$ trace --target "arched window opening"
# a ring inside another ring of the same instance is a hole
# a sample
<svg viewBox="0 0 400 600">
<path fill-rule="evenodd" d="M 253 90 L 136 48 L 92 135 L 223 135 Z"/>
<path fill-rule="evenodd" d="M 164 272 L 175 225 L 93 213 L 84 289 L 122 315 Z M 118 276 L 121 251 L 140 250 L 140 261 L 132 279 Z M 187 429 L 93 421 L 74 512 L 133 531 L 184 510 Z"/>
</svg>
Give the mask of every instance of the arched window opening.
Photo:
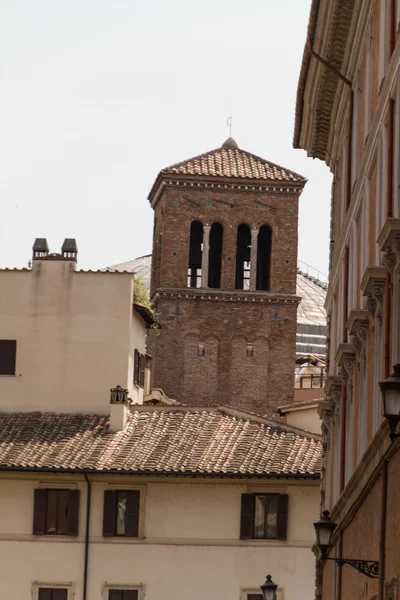
<svg viewBox="0 0 400 600">
<path fill-rule="evenodd" d="M 221 288 L 221 273 L 222 255 L 223 233 L 223 226 L 217 222 L 212 224 L 210 232 L 209 247 L 209 256 L 208 279 L 208 288 Z"/>
<path fill-rule="evenodd" d="M 271 254 L 272 234 L 272 230 L 268 225 L 264 225 L 259 228 L 257 247 L 257 261 L 256 284 L 256 290 L 270 291 L 270 276 Z"/>
<path fill-rule="evenodd" d="M 188 269 L 188 275 L 187 286 L 191 288 L 197 288 L 201 287 L 201 272 L 202 256 L 203 226 L 201 222 L 197 221 L 191 222 L 190 235 L 189 262 Z"/>
<path fill-rule="evenodd" d="M 235 289 L 239 289 L 248 290 L 250 281 L 250 266 L 251 244 L 251 235 L 249 226 L 245 224 L 241 224 L 238 226 L 237 235 L 236 260 L 236 266 Z"/>
</svg>

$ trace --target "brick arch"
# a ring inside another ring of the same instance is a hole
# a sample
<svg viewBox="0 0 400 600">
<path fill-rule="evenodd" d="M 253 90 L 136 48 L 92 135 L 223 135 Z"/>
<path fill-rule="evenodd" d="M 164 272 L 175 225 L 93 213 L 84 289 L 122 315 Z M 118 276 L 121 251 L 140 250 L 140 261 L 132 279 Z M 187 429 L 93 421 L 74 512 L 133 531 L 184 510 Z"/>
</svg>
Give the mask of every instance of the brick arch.
<svg viewBox="0 0 400 600">
<path fill-rule="evenodd" d="M 182 402 L 192 404 L 204 402 L 210 403 L 218 401 L 217 400 L 218 369 L 220 346 L 220 341 L 218 336 L 213 334 L 206 336 L 203 341 L 198 334 L 190 333 L 183 338 L 183 360 L 184 364 L 183 383 L 183 395 Z M 204 344 L 204 356 L 199 356 L 199 344 Z"/>
</svg>

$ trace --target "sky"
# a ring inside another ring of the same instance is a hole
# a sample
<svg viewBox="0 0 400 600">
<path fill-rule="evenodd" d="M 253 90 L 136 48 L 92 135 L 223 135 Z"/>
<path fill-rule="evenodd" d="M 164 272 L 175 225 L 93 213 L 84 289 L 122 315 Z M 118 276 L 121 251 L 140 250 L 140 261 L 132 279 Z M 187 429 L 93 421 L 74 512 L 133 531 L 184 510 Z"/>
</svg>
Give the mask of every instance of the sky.
<svg viewBox="0 0 400 600">
<path fill-rule="evenodd" d="M 153 213 L 146 198 L 160 169 L 220 146 L 229 135 L 227 118 L 232 110 L 232 134 L 241 148 L 304 175 L 309 180 L 300 199 L 298 259 L 327 274 L 328 266 L 331 174 L 324 163 L 307 157 L 305 152 L 292 147 L 296 93 L 311 0 L 200 0 L 0 0 L 0 267 L 27 267 L 35 237 L 47 237 L 51 252 L 59 252 L 65 237 L 77 238 L 79 268 L 100 268 L 151 253 Z"/>
</svg>

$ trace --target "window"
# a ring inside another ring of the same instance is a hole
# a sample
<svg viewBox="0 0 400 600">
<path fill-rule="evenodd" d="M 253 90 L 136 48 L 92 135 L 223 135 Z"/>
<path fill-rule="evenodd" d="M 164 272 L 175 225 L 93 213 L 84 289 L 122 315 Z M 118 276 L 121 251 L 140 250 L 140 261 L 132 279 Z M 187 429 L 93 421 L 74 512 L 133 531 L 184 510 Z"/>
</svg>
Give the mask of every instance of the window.
<svg viewBox="0 0 400 600">
<path fill-rule="evenodd" d="M 34 494 L 34 514 L 33 533 L 37 535 L 63 535 L 78 536 L 79 512 L 79 504 L 80 492 L 77 490 L 53 489 L 35 489 Z"/>
<path fill-rule="evenodd" d="M 144 388 L 145 372 L 146 363 L 146 359 L 145 355 L 141 354 L 137 349 L 135 349 L 134 356 L 134 384 L 138 385 L 139 387 Z"/>
<path fill-rule="evenodd" d="M 38 590 L 38 600 L 68 600 L 68 588 L 60 588 L 40 587 Z"/>
<path fill-rule="evenodd" d="M 242 494 L 241 503 L 241 518 L 240 535 L 241 539 L 286 539 L 287 535 L 288 495 L 282 494 L 255 493 L 253 494 Z"/>
<path fill-rule="evenodd" d="M 108 600 L 138 600 L 138 590 L 130 589 L 132 590 L 126 589 L 109 589 L 108 592 Z"/>
<path fill-rule="evenodd" d="M 249 226 L 245 224 L 239 224 L 237 231 L 236 264 L 235 290 L 236 289 L 248 290 L 250 282 L 250 268 L 251 246 L 251 235 Z"/>
<path fill-rule="evenodd" d="M 221 269 L 222 255 L 223 233 L 223 227 L 220 223 L 216 222 L 211 225 L 209 244 L 209 255 L 208 278 L 208 288 L 217 288 L 217 289 L 221 287 Z"/>
<path fill-rule="evenodd" d="M 271 255 L 272 229 L 267 225 L 262 225 L 259 230 L 257 242 L 257 260 L 256 283 L 256 290 L 270 291 L 270 269 Z"/>
<path fill-rule="evenodd" d="M 117 536 L 126 537 L 138 537 L 139 521 L 140 491 L 136 490 L 105 490 L 104 495 L 103 534 L 106 537 L 113 537 Z"/>
<path fill-rule="evenodd" d="M 0 375 L 15 375 L 16 359 L 16 340 L 0 340 Z"/>
<path fill-rule="evenodd" d="M 252 594 L 247 594 L 247 600 L 263 600 L 263 595 L 261 594 L 256 594 L 250 593 Z"/>
<path fill-rule="evenodd" d="M 191 288 L 200 288 L 202 281 L 202 269 L 203 237 L 203 224 L 199 221 L 194 221 L 191 223 L 190 234 L 189 261 L 188 268 L 188 280 L 187 285 Z"/>
</svg>

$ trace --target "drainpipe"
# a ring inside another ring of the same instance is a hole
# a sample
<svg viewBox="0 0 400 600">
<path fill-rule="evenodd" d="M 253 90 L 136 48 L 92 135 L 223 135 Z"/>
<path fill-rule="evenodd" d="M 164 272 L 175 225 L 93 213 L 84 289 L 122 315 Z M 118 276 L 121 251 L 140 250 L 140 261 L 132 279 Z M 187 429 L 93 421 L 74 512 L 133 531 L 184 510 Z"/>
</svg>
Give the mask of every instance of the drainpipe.
<svg viewBox="0 0 400 600">
<path fill-rule="evenodd" d="M 84 477 L 86 481 L 87 485 L 87 493 L 86 516 L 85 544 L 84 557 L 84 564 L 83 587 L 83 600 L 87 600 L 87 588 L 88 570 L 89 548 L 89 534 L 90 522 L 91 500 L 91 484 L 86 473 L 84 473 Z"/>
</svg>

